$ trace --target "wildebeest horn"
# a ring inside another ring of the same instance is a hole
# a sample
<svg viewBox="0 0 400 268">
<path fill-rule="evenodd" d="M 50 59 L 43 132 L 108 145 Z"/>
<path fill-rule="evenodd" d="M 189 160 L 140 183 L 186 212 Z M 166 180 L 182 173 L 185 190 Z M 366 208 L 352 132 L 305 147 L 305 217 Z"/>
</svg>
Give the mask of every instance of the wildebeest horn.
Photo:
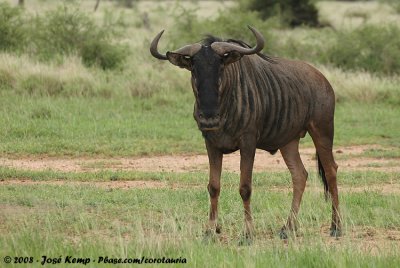
<svg viewBox="0 0 400 268">
<path fill-rule="evenodd" d="M 189 56 L 191 57 L 198 52 L 201 48 L 201 44 L 197 43 L 189 45 L 187 45 L 177 50 L 171 52 L 173 53 L 180 54 L 185 56 Z"/>
<path fill-rule="evenodd" d="M 201 45 L 197 43 L 191 45 L 187 45 L 177 50 L 171 52 L 173 53 L 180 54 L 186 56 L 190 56 L 190 57 L 197 53 L 201 48 Z M 157 48 L 159 40 L 164 32 L 164 30 L 163 30 L 158 34 L 156 36 L 151 43 L 150 50 L 151 54 L 156 58 L 162 60 L 168 60 L 168 56 L 159 53 Z"/>
<path fill-rule="evenodd" d="M 248 55 L 255 54 L 259 52 L 263 49 L 265 41 L 261 33 L 260 33 L 254 28 L 250 26 L 248 26 L 248 27 L 256 37 L 256 45 L 252 48 L 247 48 L 236 45 L 232 43 L 224 42 L 215 42 L 211 44 L 212 49 L 218 54 L 221 55 L 233 51 L 235 51 L 243 55 Z"/>
<path fill-rule="evenodd" d="M 162 60 L 166 60 L 168 59 L 166 55 L 163 55 L 159 53 L 157 48 L 159 40 L 164 32 L 164 30 L 163 30 L 159 33 L 158 33 L 151 43 L 150 50 L 151 54 L 156 58 Z"/>
</svg>

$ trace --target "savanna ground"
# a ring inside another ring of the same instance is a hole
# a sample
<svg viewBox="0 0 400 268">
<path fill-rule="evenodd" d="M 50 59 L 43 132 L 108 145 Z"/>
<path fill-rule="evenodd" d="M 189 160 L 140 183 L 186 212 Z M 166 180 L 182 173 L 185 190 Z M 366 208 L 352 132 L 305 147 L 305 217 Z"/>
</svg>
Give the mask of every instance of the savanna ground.
<svg viewBox="0 0 400 268">
<path fill-rule="evenodd" d="M 379 2 L 317 2 L 321 19 L 333 27 L 318 29 L 303 28 L 291 29 L 277 27 L 274 21 L 265 23 L 253 19 L 253 15 L 235 18 L 239 30 L 211 27 L 214 33 L 229 37 L 225 32 L 241 34 L 251 22 L 256 28 L 273 27 L 266 34 L 271 40 L 271 51 L 266 44 L 265 52 L 312 61 L 332 83 L 337 97 L 335 141 L 334 154 L 339 167 L 338 176 L 344 235 L 337 239 L 329 237 L 331 204 L 324 201 L 322 186 L 317 176 L 314 149 L 308 135 L 301 143 L 301 156 L 310 174 L 299 217 L 300 230 L 285 240 L 279 240 L 278 233 L 288 214 L 291 201 L 291 178 L 279 153 L 273 156 L 259 150 L 256 157 L 252 206 L 256 230 L 253 245 L 237 246 L 243 227 L 243 211 L 238 189 L 239 157 L 237 153 L 225 156 L 220 203 L 220 220 L 222 231 L 212 243 L 204 243 L 203 238 L 209 205 L 206 187 L 208 179 L 207 158 L 201 135 L 192 117 L 193 100 L 187 72 L 151 58 L 147 50 L 151 39 L 160 29 L 167 29 L 160 50 L 199 40 L 205 31 L 199 32 L 203 24 L 209 25 L 234 3 L 229 1 L 165 2 L 140 1 L 134 8 L 128 9 L 103 0 L 97 12 L 92 11 L 95 1 L 84 1 L 79 6 L 80 12 L 85 12 L 100 25 L 107 24 L 118 32 L 115 38 L 130 51 L 121 67 L 111 70 L 84 65 L 77 54 L 62 55 L 48 61 L 26 52 L 0 52 L 0 266 L 40 266 L 39 263 L 6 265 L 3 261 L 4 256 L 34 257 L 36 261 L 44 255 L 55 258 L 67 256 L 97 258 L 155 257 L 186 258 L 189 267 L 400 267 L 400 88 L 400 77 L 393 71 L 379 72 L 365 68 L 340 67 L 325 61 L 325 54 L 313 55 L 327 42 L 332 42 L 334 34 L 357 29 L 363 25 L 383 25 L 388 22 L 400 23 L 400 16 L 389 5 Z M 58 7 L 57 1 L 27 1 L 25 14 L 43 14 Z M 196 37 L 187 33 L 179 35 L 190 23 Z"/>
</svg>

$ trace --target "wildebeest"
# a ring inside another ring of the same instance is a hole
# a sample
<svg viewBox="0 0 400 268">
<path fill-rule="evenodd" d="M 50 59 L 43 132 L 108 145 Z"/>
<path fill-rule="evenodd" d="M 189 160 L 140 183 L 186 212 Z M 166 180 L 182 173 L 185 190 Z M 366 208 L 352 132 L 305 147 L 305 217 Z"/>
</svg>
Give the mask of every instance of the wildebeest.
<svg viewBox="0 0 400 268">
<path fill-rule="evenodd" d="M 191 44 L 174 51 L 169 51 L 164 55 L 158 52 L 157 45 L 164 31 L 160 32 L 151 43 L 150 52 L 155 58 L 168 61 L 191 72 L 191 83 L 195 97 L 194 117 L 204 137 L 209 160 L 210 171 L 208 189 L 211 203 L 207 233 L 220 231 L 220 227 L 217 223 L 218 203 L 223 154 L 231 153 L 240 149 L 240 181 L 239 192 L 243 200 L 245 219 L 245 237 L 251 238 L 253 233 L 250 199 L 252 191 L 252 171 L 256 148 L 265 150 L 273 154 L 279 149 L 291 174 L 293 185 L 293 197 L 291 209 L 287 222 L 280 231 L 281 238 L 287 238 L 287 230 L 295 230 L 298 212 L 308 176 L 300 157 L 298 148 L 300 139 L 309 132 L 316 148 L 319 173 L 323 181 L 326 195 L 332 197 L 332 219 L 330 232 L 331 236 L 341 236 L 341 225 L 336 174 L 337 168 L 332 151 L 334 132 L 334 120 L 335 98 L 331 85 L 321 73 L 310 65 L 304 62 L 269 56 L 260 53 L 264 46 L 264 38 L 258 31 L 249 26 L 256 39 L 256 45 L 251 47 L 242 41 L 231 39 L 224 41 L 211 35 L 200 43 Z"/>
</svg>

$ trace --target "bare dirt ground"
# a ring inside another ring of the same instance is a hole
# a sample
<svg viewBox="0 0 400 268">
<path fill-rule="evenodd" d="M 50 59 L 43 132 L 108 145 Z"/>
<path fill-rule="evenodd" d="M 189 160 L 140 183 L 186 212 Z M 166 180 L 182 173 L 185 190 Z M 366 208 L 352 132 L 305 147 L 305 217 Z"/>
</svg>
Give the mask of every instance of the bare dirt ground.
<svg viewBox="0 0 400 268">
<path fill-rule="evenodd" d="M 51 170 L 65 172 L 93 172 L 105 170 L 122 171 L 165 172 L 182 172 L 201 171 L 208 172 L 208 155 L 163 155 L 158 156 L 123 158 L 70 158 L 34 157 L 14 159 L 10 158 L 0 158 L 0 166 L 8 167 L 17 169 L 38 171 L 43 170 Z M 360 156 L 367 150 L 383 148 L 378 145 L 366 145 L 334 148 L 336 159 L 341 171 L 352 170 L 373 170 L 395 172 L 400 172 L 400 160 L 391 158 L 373 158 Z M 0 185 L 20 184 L 26 185 L 49 184 L 47 185 L 92 186 L 107 189 L 153 189 L 157 188 L 164 189 L 182 189 L 204 186 L 179 183 L 170 183 L 163 181 L 146 180 L 108 181 L 96 181 L 92 182 L 56 180 L 44 181 L 37 181 L 11 178 L 6 180 L 0 181 Z M 274 155 L 261 151 L 257 151 L 254 167 L 254 172 L 271 171 L 283 171 L 287 168 L 279 151 Z M 377 192 L 383 194 L 400 193 L 400 183 L 396 182 L 389 184 L 358 186 L 342 186 L 340 190 L 344 192 Z M 238 152 L 224 156 L 223 171 L 239 173 L 240 156 Z M 307 170 L 316 170 L 315 148 L 302 148 L 300 154 Z M 268 191 L 292 192 L 291 186 L 285 187 L 271 187 Z M 321 186 L 307 185 L 307 191 L 322 191 Z"/>
<path fill-rule="evenodd" d="M 14 159 L 8 158 L 0 158 L 0 166 L 36 171 L 41 170 L 52 170 L 66 172 L 93 172 L 103 170 L 118 170 L 137 171 L 160 172 L 177 172 L 208 171 L 208 159 L 207 155 L 163 155 L 158 156 L 123 158 L 72 158 L 34 157 Z M 336 161 L 341 171 L 348 170 L 370 170 L 400 172 L 400 159 L 361 157 L 360 154 L 367 150 L 383 148 L 378 145 L 365 145 L 361 146 L 352 146 L 335 148 Z M 254 172 L 271 171 L 281 171 L 287 169 L 279 150 L 275 155 L 259 150 L 257 150 L 254 166 Z M 224 171 L 234 172 L 239 173 L 239 167 L 240 157 L 238 152 L 224 156 L 223 167 Z M 304 148 L 299 151 L 305 166 L 307 170 L 316 169 L 315 148 Z"/>
</svg>

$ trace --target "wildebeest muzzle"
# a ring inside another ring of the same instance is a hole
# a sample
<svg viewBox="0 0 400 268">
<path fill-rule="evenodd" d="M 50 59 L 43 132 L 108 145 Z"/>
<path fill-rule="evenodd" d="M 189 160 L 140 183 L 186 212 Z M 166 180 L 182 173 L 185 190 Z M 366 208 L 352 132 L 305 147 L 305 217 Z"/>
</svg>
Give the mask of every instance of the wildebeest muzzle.
<svg viewBox="0 0 400 268">
<path fill-rule="evenodd" d="M 199 128 L 202 131 L 213 131 L 218 130 L 221 122 L 219 113 L 211 113 L 198 112 L 198 114 L 194 116 L 196 120 Z"/>
</svg>

